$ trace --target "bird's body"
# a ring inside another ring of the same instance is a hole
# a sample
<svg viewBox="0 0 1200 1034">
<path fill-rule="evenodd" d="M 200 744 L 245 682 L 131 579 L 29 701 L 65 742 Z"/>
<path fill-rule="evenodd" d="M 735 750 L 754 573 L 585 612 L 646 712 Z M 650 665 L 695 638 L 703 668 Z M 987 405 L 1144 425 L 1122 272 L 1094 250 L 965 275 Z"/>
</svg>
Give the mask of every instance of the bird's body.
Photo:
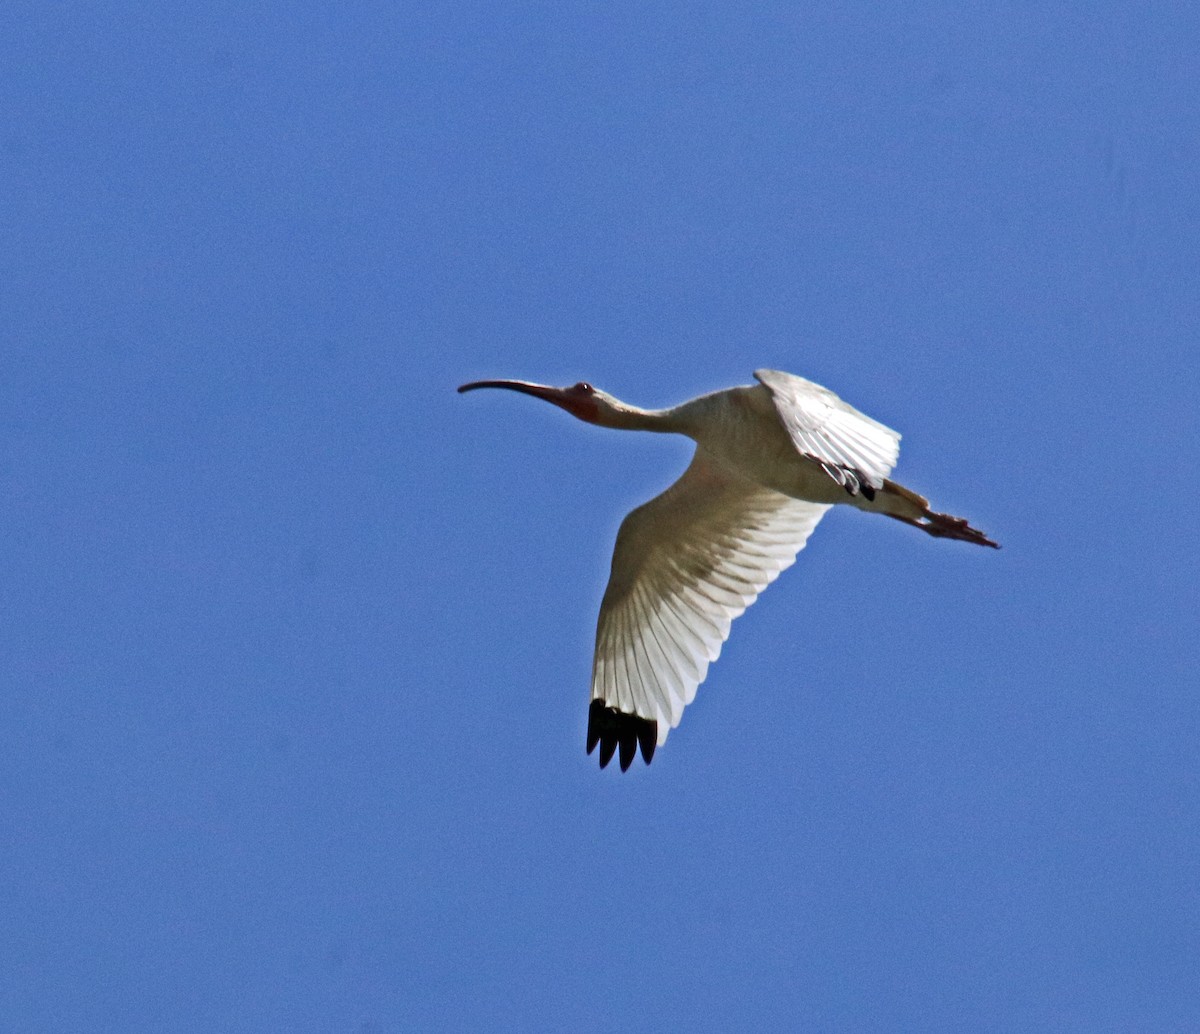
<svg viewBox="0 0 1200 1034">
<path fill-rule="evenodd" d="M 780 418 L 769 388 L 761 384 L 730 389 L 702 396 L 682 405 L 674 411 L 684 433 L 693 438 L 708 456 L 729 470 L 759 485 L 796 499 L 833 505 L 852 498 L 837 481 L 830 477 L 821 464 L 798 450 Z"/>
<path fill-rule="evenodd" d="M 825 388 L 791 374 L 760 369 L 757 384 L 707 394 L 664 411 L 632 408 L 584 383 L 563 389 L 515 381 L 477 381 L 459 388 L 502 387 L 544 398 L 585 421 L 615 428 L 680 433 L 695 439 L 698 449 L 684 475 L 665 492 L 632 511 L 621 524 L 598 624 L 588 734 L 588 753 L 599 743 L 602 768 L 619 748 L 621 769 L 628 769 L 639 746 L 647 763 L 680 718 L 728 635 L 730 624 L 795 557 L 829 506 L 844 503 L 892 517 L 935 535 L 996 546 L 963 519 L 933 512 L 924 498 L 887 479 L 898 456 L 900 435 L 854 409 Z"/>
</svg>

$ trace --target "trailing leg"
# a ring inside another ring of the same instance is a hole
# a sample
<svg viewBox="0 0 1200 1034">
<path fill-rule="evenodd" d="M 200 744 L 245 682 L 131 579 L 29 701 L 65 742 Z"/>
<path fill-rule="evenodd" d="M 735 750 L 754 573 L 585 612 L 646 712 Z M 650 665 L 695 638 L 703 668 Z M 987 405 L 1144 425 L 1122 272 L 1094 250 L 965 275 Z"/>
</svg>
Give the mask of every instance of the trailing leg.
<svg viewBox="0 0 1200 1034">
<path fill-rule="evenodd" d="M 924 531 L 932 536 L 949 538 L 995 548 L 1000 547 L 982 532 L 972 527 L 966 519 L 935 512 L 929 509 L 928 500 L 914 492 L 890 480 L 885 480 L 883 490 L 878 494 L 880 503 L 879 510 L 887 515 Z"/>
</svg>

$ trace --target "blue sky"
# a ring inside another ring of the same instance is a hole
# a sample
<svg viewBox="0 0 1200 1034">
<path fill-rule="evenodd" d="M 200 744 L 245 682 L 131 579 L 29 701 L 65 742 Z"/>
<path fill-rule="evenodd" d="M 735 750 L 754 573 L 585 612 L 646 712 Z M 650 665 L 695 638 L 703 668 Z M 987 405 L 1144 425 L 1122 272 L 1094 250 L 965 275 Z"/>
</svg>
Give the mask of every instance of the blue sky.
<svg viewBox="0 0 1200 1034">
<path fill-rule="evenodd" d="M 0 704 L 0 916 L 0 1014 L 11 1031 L 799 1030 L 1182 1031 L 1200 1028 L 1200 783 L 1197 776 L 1197 445 L 1200 23 L 1193 5 L 725 4 L 266 4 L 12 4 L 0 52 Z M 683 471 L 688 442 L 592 429 L 526 397 L 453 393 L 475 377 L 587 380 L 637 405 L 660 406 L 747 380 L 760 365 L 811 377 L 905 435 L 897 478 L 997 537 L 1000 553 L 937 540 L 846 508 L 828 516 L 799 560 L 740 621 L 689 713 L 649 768 L 601 771 L 583 750 L 593 626 L 619 519 Z"/>
</svg>

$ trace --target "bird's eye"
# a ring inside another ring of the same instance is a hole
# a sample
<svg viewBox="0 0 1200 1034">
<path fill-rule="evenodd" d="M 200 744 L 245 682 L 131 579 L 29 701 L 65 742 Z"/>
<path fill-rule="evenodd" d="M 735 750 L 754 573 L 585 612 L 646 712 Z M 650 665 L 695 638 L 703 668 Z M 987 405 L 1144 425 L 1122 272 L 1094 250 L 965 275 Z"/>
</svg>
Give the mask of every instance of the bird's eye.
<svg viewBox="0 0 1200 1034">
<path fill-rule="evenodd" d="M 580 382 L 575 385 L 575 391 L 586 394 L 591 394 L 594 392 L 594 388 L 589 384 L 585 382 Z"/>
</svg>

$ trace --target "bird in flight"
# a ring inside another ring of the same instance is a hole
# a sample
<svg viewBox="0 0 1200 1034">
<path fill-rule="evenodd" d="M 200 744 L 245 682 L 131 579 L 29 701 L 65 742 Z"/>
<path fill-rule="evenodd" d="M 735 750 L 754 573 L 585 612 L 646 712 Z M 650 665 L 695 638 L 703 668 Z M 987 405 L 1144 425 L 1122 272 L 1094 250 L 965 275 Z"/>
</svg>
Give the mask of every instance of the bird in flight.
<svg viewBox="0 0 1200 1034">
<path fill-rule="evenodd" d="M 584 421 L 604 427 L 685 434 L 698 444 L 689 467 L 673 486 L 625 516 L 617 536 L 609 581 L 601 604 L 594 655 L 587 737 L 588 755 L 599 745 L 601 769 L 618 753 L 621 771 L 627 771 L 639 749 L 647 765 L 690 703 L 729 634 L 731 624 L 796 557 L 820 519 L 832 505 L 845 504 L 900 520 L 929 534 L 995 548 L 999 546 L 964 519 L 932 511 L 927 499 L 887 478 L 897 460 L 901 435 L 850 406 L 828 389 L 789 373 L 763 369 L 754 372 L 758 384 L 713 392 L 664 410 L 640 410 L 582 382 L 562 388 L 515 380 L 483 380 L 461 385 L 459 392 L 501 387 L 548 401 Z"/>
</svg>

